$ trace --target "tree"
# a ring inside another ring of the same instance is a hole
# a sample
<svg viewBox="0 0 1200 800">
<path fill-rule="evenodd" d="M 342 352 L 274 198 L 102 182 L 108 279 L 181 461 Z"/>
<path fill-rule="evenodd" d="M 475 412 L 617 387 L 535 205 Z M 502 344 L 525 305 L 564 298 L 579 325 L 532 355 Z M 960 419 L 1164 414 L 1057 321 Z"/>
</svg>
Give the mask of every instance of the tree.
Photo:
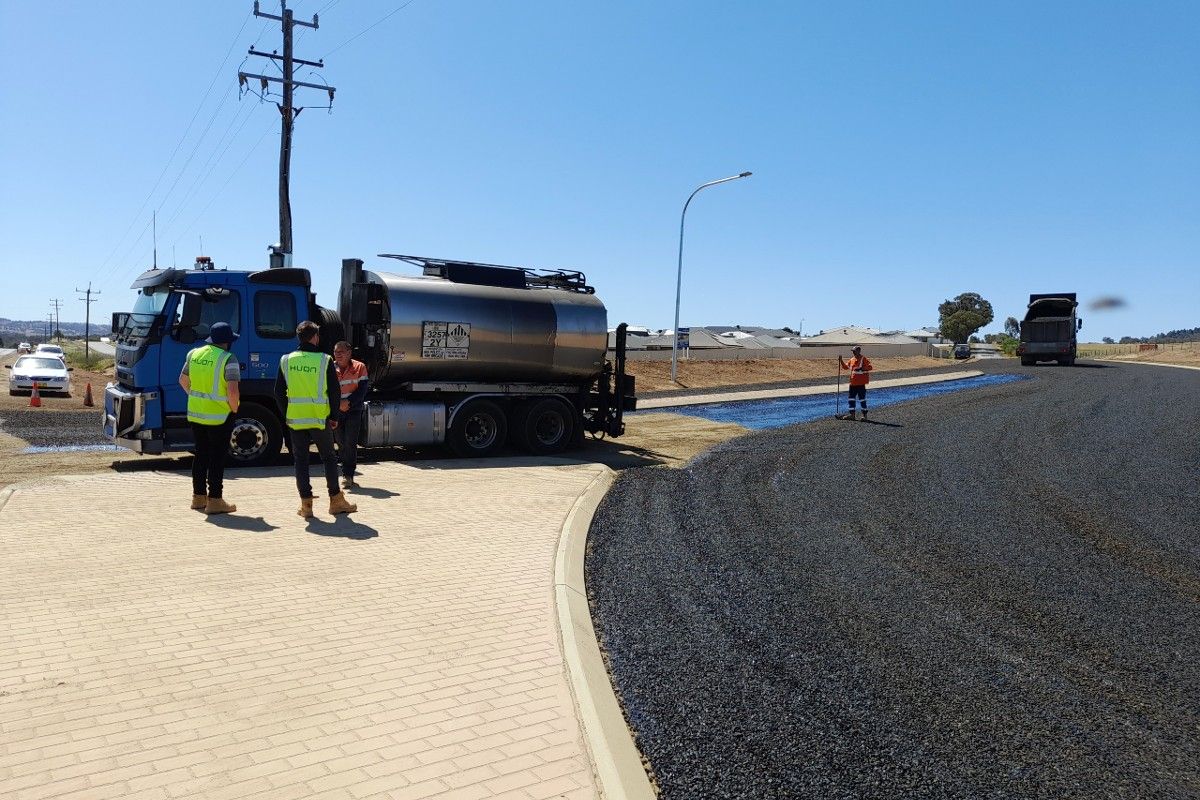
<svg viewBox="0 0 1200 800">
<path fill-rule="evenodd" d="M 1004 332 L 1009 336 L 1015 338 L 1019 338 L 1020 332 L 1020 322 L 1015 317 L 1009 316 L 1004 323 Z"/>
<path fill-rule="evenodd" d="M 1113 338 L 1111 337 L 1103 337 L 1102 342 L 1106 344 L 1113 344 L 1115 343 Z"/>
<path fill-rule="evenodd" d="M 975 332 L 992 322 L 994 315 L 991 304 L 976 293 L 964 293 L 939 305 L 939 325 L 941 334 L 957 343 L 964 343 Z"/>
</svg>

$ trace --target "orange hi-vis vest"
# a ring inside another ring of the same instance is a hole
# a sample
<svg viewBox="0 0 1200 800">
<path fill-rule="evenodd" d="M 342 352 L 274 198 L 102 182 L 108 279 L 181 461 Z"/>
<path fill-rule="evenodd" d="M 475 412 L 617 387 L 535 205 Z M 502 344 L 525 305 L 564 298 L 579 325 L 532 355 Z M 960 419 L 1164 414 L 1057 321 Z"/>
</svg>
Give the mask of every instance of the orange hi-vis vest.
<svg viewBox="0 0 1200 800">
<path fill-rule="evenodd" d="M 869 373 L 873 368 L 871 362 L 864 356 L 853 357 L 849 360 L 847 368 L 850 374 L 849 383 L 851 386 L 866 385 L 869 383 Z"/>
<path fill-rule="evenodd" d="M 367 377 L 367 369 L 363 362 L 351 359 L 349 365 L 344 369 L 335 365 L 339 383 L 341 397 L 344 401 L 352 394 L 362 380 Z"/>
</svg>

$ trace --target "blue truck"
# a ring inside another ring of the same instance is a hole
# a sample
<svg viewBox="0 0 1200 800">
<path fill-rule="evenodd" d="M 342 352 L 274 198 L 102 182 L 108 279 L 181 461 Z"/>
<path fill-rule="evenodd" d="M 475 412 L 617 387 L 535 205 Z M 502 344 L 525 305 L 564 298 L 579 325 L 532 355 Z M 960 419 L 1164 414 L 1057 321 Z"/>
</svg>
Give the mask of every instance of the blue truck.
<svg viewBox="0 0 1200 800">
<path fill-rule="evenodd" d="M 624 325 L 617 326 L 615 348 L 610 358 L 606 310 L 580 271 L 544 270 L 413 256 L 380 255 L 419 268 L 418 276 L 366 270 L 361 259 L 344 259 L 336 310 L 318 305 L 308 269 L 284 266 L 254 271 L 218 269 L 210 258 L 200 257 L 192 269 L 151 269 L 131 284 L 136 294 L 131 310 L 114 314 L 115 380 L 105 388 L 103 425 L 106 436 L 116 444 L 146 455 L 190 450 L 194 445 L 186 418 L 186 396 L 177 379 L 187 353 L 203 341 L 215 322 L 228 322 L 240 338 L 231 348 L 241 367 L 241 404 L 230 435 L 230 459 L 235 466 L 269 463 L 284 445 L 284 426 L 272 392 L 281 356 L 296 349 L 295 326 L 307 319 L 321 326 L 321 345 L 329 352 L 336 340 L 350 341 L 355 357 L 367 364 L 372 387 L 364 413 L 360 444 L 366 448 L 447 444 L 462 457 L 489 456 L 510 445 L 543 456 L 582 443 L 585 434 L 619 437 L 624 431 L 623 412 L 637 408 L 633 377 L 625 374 Z"/>
</svg>

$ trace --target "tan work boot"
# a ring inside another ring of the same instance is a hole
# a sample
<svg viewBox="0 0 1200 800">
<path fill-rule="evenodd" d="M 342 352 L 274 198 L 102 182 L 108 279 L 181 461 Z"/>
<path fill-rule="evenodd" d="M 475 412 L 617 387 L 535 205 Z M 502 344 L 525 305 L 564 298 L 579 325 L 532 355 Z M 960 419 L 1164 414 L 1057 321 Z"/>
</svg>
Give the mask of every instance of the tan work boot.
<svg viewBox="0 0 1200 800">
<path fill-rule="evenodd" d="M 228 503 L 221 498 L 208 497 L 204 512 L 207 514 L 231 513 L 237 510 L 236 505 Z"/>
<path fill-rule="evenodd" d="M 297 511 L 298 515 L 304 518 L 311 518 L 314 516 L 313 507 L 313 498 L 301 498 L 301 503 L 300 507 Z"/>
<path fill-rule="evenodd" d="M 198 510 L 205 510 L 208 500 L 207 496 L 202 494 L 194 494 L 191 503 L 191 509 Z"/>
<path fill-rule="evenodd" d="M 330 497 L 329 510 L 330 514 L 349 513 L 357 512 L 357 505 L 348 502 L 345 497 L 345 493 L 342 492 Z"/>
</svg>

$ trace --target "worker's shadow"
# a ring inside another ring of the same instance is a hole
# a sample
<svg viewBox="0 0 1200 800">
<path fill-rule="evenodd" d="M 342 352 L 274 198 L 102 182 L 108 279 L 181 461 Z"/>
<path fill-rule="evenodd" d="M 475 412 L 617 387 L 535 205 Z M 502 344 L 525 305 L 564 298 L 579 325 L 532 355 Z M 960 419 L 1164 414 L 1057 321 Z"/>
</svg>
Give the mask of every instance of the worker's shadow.
<svg viewBox="0 0 1200 800">
<path fill-rule="evenodd" d="M 378 537 L 378 531 L 372 527 L 356 522 L 348 515 L 337 515 L 330 521 L 314 517 L 309 520 L 304 530 L 322 536 L 337 537 L 360 541 Z"/>
<path fill-rule="evenodd" d="M 269 532 L 277 529 L 278 527 L 266 522 L 263 517 L 251 517 L 226 514 L 206 515 L 206 522 L 220 528 L 252 532 Z"/>
<path fill-rule="evenodd" d="M 376 499 L 384 499 L 399 496 L 398 492 L 376 487 L 365 487 L 360 486 L 346 492 L 348 498 L 353 502 L 354 498 L 361 496 Z"/>
<path fill-rule="evenodd" d="M 893 423 L 872 419 L 864 419 L 863 422 L 874 425 L 895 428 L 903 428 L 904 425 L 897 423 Z"/>
</svg>

